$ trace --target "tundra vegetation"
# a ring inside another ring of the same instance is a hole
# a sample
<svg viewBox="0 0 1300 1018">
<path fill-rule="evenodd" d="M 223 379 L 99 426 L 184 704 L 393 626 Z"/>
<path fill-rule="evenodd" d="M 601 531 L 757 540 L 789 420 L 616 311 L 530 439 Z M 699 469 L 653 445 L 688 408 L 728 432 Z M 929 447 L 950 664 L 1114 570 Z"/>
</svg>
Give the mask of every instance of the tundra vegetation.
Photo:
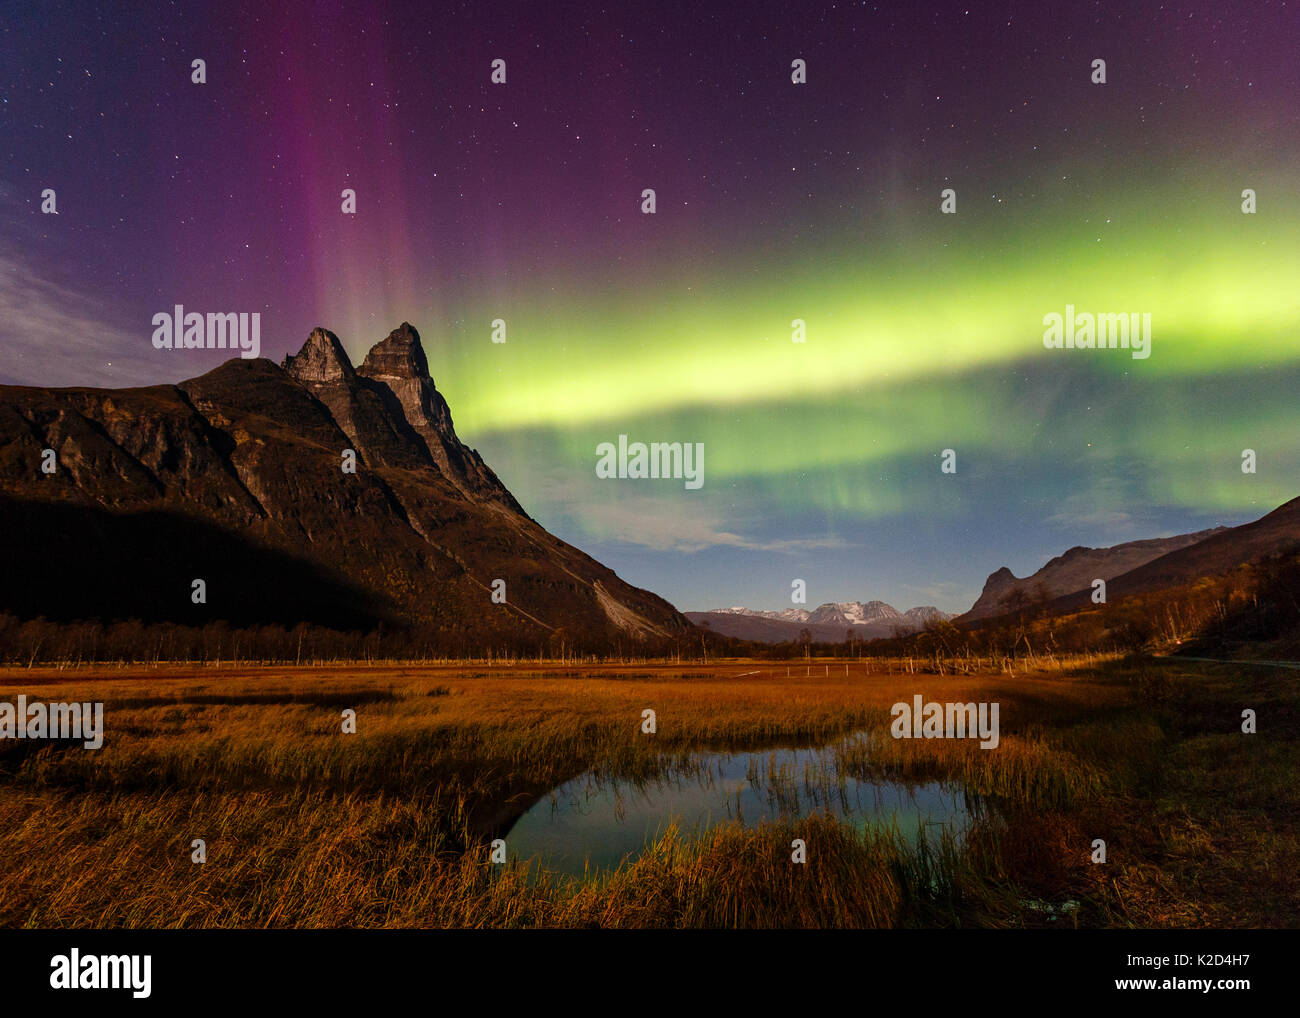
<svg viewBox="0 0 1300 1018">
<path fill-rule="evenodd" d="M 105 745 L 95 752 L 64 743 L 0 741 L 0 925 L 42 927 L 1172 927 L 1295 926 L 1300 920 L 1300 793 L 1295 786 L 1298 708 L 1295 671 L 1154 656 L 1058 653 L 1000 668 L 997 658 L 900 659 L 591 663 L 529 662 L 75 665 L 0 670 L 0 699 L 105 702 Z M 951 781 L 988 805 L 964 838 L 916 839 L 890 826 L 858 831 L 823 813 L 787 822 L 719 826 L 696 838 L 672 829 L 620 869 L 586 881 L 548 876 L 522 862 L 492 863 L 490 843 L 522 810 L 562 782 L 589 771 L 623 781 L 652 780 L 706 750 L 823 744 L 862 729 L 883 735 L 845 750 L 840 773 L 902 782 Z M 971 740 L 889 739 L 890 707 L 919 693 L 935 701 L 1001 703 L 1001 740 L 993 751 Z M 647 706 L 657 711 L 656 734 L 642 735 L 639 722 Z M 1257 712 L 1258 734 L 1241 732 L 1242 708 Z M 340 718 L 355 709 L 357 734 L 342 734 Z M 807 845 L 807 863 L 790 861 L 795 838 Z M 206 862 L 191 861 L 193 840 L 206 841 Z M 1106 863 L 1092 862 L 1096 838 L 1107 843 Z"/>
</svg>

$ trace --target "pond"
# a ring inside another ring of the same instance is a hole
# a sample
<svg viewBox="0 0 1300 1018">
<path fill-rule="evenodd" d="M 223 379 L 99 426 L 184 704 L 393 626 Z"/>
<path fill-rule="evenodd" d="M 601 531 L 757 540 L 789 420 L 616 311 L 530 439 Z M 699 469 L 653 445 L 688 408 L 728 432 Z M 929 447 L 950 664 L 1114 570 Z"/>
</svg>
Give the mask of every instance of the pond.
<svg viewBox="0 0 1300 1018">
<path fill-rule="evenodd" d="M 615 869 L 624 859 L 633 858 L 675 823 L 681 837 L 697 837 L 717 825 L 796 819 L 817 812 L 828 812 L 858 829 L 895 824 L 904 837 L 937 839 L 945 828 L 960 839 L 971 826 L 978 805 L 961 787 L 935 782 L 917 784 L 864 780 L 839 773 L 837 748 L 866 735 L 858 733 L 839 743 L 824 747 L 699 754 L 662 777 L 646 781 L 617 781 L 588 773 L 562 784 L 532 805 L 503 835 L 510 859 L 528 860 L 554 874 L 577 876 Z"/>
</svg>

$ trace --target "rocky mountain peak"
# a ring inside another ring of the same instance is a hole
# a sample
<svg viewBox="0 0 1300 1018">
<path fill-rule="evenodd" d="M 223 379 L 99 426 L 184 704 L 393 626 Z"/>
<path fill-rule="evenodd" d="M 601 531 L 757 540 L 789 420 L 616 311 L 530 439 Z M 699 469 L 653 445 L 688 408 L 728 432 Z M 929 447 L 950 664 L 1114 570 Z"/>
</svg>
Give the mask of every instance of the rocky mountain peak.
<svg viewBox="0 0 1300 1018">
<path fill-rule="evenodd" d="M 337 336 L 324 328 L 316 327 L 311 333 L 297 355 L 287 355 L 281 366 L 298 381 L 306 383 L 316 383 L 351 379 L 356 373 Z"/>
<path fill-rule="evenodd" d="M 989 575 L 983 588 L 985 592 L 998 589 L 1017 580 L 1015 576 L 1008 567 L 1004 566 Z"/>
<path fill-rule="evenodd" d="M 0 386 L 0 614 L 80 626 L 86 618 L 172 626 L 293 627 L 300 622 L 349 635 L 384 630 L 423 656 L 505 648 L 539 654 L 549 646 L 617 647 L 646 637 L 667 642 L 690 627 L 664 600 L 631 586 L 530 519 L 479 455 L 456 439 L 445 402 L 431 384 L 415 330 L 404 324 L 372 352 L 371 369 L 410 373 L 369 379 L 354 370 L 336 335 L 320 327 L 280 367 L 265 359 L 233 358 L 203 375 L 175 384 L 116 390 Z M 195 613 L 187 597 L 171 595 L 192 569 L 231 594 Z M 58 473 L 46 476 L 38 466 L 46 447 L 58 451 Z M 488 599 L 496 577 L 509 577 L 509 601 Z M 356 471 L 340 469 L 348 449 L 356 453 Z M 79 576 L 71 598 L 58 577 Z M 154 653 L 143 635 L 131 652 Z M 185 549 L 185 567 L 174 565 L 176 548 Z"/>
<path fill-rule="evenodd" d="M 373 378 L 411 379 L 431 382 L 427 359 L 417 330 L 406 321 L 368 351 L 360 369 L 360 374 Z"/>
<path fill-rule="evenodd" d="M 475 497 L 490 499 L 522 515 L 523 509 L 476 452 L 462 443 L 456 435 L 448 403 L 433 383 L 419 333 L 409 322 L 404 322 L 369 351 L 357 373 L 371 385 L 378 385 L 390 393 L 400 414 L 424 443 L 436 467 L 454 485 Z"/>
</svg>

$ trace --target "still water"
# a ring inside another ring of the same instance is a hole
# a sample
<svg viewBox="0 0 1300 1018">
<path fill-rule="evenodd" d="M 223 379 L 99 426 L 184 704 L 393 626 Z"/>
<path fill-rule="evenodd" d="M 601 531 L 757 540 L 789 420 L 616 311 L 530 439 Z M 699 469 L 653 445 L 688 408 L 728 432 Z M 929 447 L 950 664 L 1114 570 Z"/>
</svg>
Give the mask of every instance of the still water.
<svg viewBox="0 0 1300 1018">
<path fill-rule="evenodd" d="M 960 838 L 968 830 L 978 806 L 960 787 L 935 782 L 919 784 L 863 780 L 840 774 L 834 745 L 825 747 L 700 754 L 665 777 L 640 782 L 616 781 L 589 773 L 562 784 L 534 804 L 504 835 L 510 859 L 530 860 L 555 874 L 575 875 L 616 868 L 625 858 L 634 857 L 675 823 L 682 837 L 698 836 L 714 826 L 737 823 L 747 825 L 828 812 L 858 829 L 895 824 L 908 839 L 936 839 L 945 828 Z"/>
</svg>

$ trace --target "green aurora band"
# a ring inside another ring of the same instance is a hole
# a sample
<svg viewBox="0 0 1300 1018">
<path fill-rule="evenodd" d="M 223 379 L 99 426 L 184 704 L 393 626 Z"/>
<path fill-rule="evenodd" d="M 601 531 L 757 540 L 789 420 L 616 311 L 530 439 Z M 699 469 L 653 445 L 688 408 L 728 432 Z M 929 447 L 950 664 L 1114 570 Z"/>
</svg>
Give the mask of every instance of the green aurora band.
<svg viewBox="0 0 1300 1018">
<path fill-rule="evenodd" d="M 956 448 L 961 469 L 978 483 L 980 470 L 1024 478 L 1068 464 L 1057 491 L 1112 501 L 1251 514 L 1293 498 L 1300 473 L 1294 419 L 1300 345 L 1300 207 L 1280 181 L 1257 182 L 1261 212 L 1245 216 L 1232 184 L 1201 182 L 1194 196 L 1157 203 L 1145 192 L 1096 202 L 1096 210 L 1046 217 L 1026 207 L 994 217 L 981 208 L 966 218 L 922 214 L 890 243 L 870 248 L 847 225 L 803 254 L 724 272 L 683 265 L 649 288 L 610 290 L 565 307 L 561 280 L 540 296 L 482 312 L 483 330 L 450 345 L 429 344 L 433 369 L 474 384 L 449 391 L 459 428 L 546 505 L 566 502 L 586 533 L 606 539 L 621 529 L 578 507 L 618 504 L 628 493 L 594 481 L 595 445 L 627 433 L 632 440 L 704 442 L 707 491 L 740 490 L 775 508 L 817 505 L 863 519 L 918 510 L 944 515 L 957 509 L 935 493 L 939 451 Z M 1045 350 L 1042 318 L 1069 303 L 1079 311 L 1152 314 L 1152 355 L 1140 361 L 1124 350 Z M 488 343 L 486 323 L 499 316 L 509 321 L 508 343 Z M 641 487 L 635 497 L 681 500 L 676 485 Z M 1242 475 L 1239 458 L 1246 447 L 1260 456 L 1259 474 Z M 806 343 L 790 340 L 794 318 L 806 321 Z M 1118 473 L 1126 479 L 1117 487 L 1102 482 Z"/>
</svg>

